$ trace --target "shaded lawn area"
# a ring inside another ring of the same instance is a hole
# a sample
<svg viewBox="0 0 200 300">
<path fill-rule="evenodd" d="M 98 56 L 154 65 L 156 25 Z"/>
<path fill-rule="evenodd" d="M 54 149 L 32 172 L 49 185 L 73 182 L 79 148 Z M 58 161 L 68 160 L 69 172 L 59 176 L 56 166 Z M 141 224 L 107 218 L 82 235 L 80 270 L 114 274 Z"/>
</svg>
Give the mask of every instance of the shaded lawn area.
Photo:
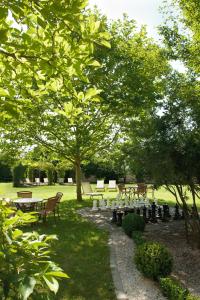
<svg viewBox="0 0 200 300">
<path fill-rule="evenodd" d="M 93 300 L 116 299 L 111 275 L 109 257 L 108 238 L 108 234 L 106 231 L 98 229 L 95 225 L 82 218 L 76 213 L 76 209 L 84 206 L 82 205 L 78 205 L 73 201 L 64 201 L 61 205 L 61 219 L 57 220 L 55 225 L 53 218 L 49 218 L 46 224 L 38 224 L 34 229 L 41 233 L 52 234 L 56 234 L 59 240 L 54 244 L 55 254 L 53 259 L 59 264 L 70 277 L 70 279 L 61 281 L 59 291 L 55 298 L 61 300 L 86 300 L 91 299 Z M 84 205 L 88 206 L 87 201 Z"/>
</svg>

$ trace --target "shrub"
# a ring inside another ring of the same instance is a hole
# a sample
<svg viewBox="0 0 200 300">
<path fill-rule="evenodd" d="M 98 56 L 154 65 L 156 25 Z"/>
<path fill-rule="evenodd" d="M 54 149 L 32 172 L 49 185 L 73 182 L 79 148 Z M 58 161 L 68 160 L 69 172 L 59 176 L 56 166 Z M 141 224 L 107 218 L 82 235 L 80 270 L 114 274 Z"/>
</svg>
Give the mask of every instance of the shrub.
<svg viewBox="0 0 200 300">
<path fill-rule="evenodd" d="M 191 295 L 192 294 L 188 294 L 186 297 L 186 300 L 200 300 L 200 297 Z"/>
<path fill-rule="evenodd" d="M 161 289 L 163 293 L 163 295 L 167 297 L 170 300 L 185 300 L 190 298 L 187 298 L 186 298 L 188 294 L 188 290 L 182 287 L 180 283 L 175 280 L 171 278 L 167 277 L 168 278 L 160 278 L 160 283 Z M 193 300 L 192 299 L 192 298 L 189 299 Z"/>
<path fill-rule="evenodd" d="M 138 269 L 146 276 L 154 279 L 158 279 L 158 278 L 163 276 L 169 275 L 172 269 L 173 260 L 171 255 L 166 248 L 162 245 L 158 243 L 154 242 L 148 242 L 143 244 L 138 247 L 135 256 L 135 262 Z"/>
<path fill-rule="evenodd" d="M 142 232 L 140 231 L 133 231 L 132 233 L 132 237 L 136 245 L 138 246 L 146 242 L 142 235 Z"/>
<path fill-rule="evenodd" d="M 131 237 L 133 231 L 144 231 L 145 226 L 145 222 L 144 222 L 143 218 L 138 215 L 133 213 L 128 213 L 130 214 L 126 215 L 122 222 L 122 226 L 126 234 Z"/>
</svg>

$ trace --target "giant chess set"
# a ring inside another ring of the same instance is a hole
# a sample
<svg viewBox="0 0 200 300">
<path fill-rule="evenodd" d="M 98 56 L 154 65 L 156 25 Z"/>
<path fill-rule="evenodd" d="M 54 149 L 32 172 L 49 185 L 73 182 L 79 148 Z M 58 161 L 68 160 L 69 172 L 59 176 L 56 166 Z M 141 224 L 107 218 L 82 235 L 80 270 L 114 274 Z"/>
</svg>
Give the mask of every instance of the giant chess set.
<svg viewBox="0 0 200 300">
<path fill-rule="evenodd" d="M 135 213 L 143 217 L 143 218 L 146 223 L 150 222 L 153 223 L 157 223 L 158 221 L 167 222 L 170 220 L 179 220 L 184 219 L 184 214 L 183 210 L 181 210 L 177 204 L 173 207 L 169 207 L 169 204 L 158 205 L 158 201 L 154 198 L 151 202 L 148 198 L 141 198 L 129 199 L 128 197 L 122 198 L 120 194 L 118 194 L 115 200 L 109 200 L 104 199 L 98 200 L 93 200 L 93 204 L 92 211 L 108 211 L 112 212 L 112 218 L 111 223 L 115 223 L 119 226 L 121 226 L 123 217 L 129 213 Z"/>
</svg>

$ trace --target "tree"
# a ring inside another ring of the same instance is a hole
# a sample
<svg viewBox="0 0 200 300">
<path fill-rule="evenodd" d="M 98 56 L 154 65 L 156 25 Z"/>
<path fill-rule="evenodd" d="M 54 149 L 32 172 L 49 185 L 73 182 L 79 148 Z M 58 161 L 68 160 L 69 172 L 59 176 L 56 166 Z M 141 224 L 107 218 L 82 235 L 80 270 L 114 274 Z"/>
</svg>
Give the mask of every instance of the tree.
<svg viewBox="0 0 200 300">
<path fill-rule="evenodd" d="M 200 5 L 199 1 L 193 0 L 169 0 L 169 6 L 165 7 L 165 12 L 167 16 L 166 20 L 166 24 L 160 27 L 160 31 L 163 36 L 166 47 L 167 53 L 169 58 L 182 61 L 187 68 L 193 73 L 199 74 L 200 70 L 200 66 L 199 62 L 200 58 L 199 54 L 200 52 L 200 40 L 199 27 L 200 9 Z"/>
<path fill-rule="evenodd" d="M 160 103 L 159 110 L 156 106 L 151 114 L 140 125 L 132 137 L 132 144 L 129 154 L 136 169 L 142 169 L 145 174 L 149 175 L 157 186 L 164 185 L 173 195 L 178 203 L 184 211 L 186 230 L 189 240 L 190 236 L 199 248 L 200 246 L 200 220 L 198 212 L 197 203 L 200 197 L 199 190 L 200 192 L 200 166 L 198 158 L 200 154 L 200 137 L 199 133 L 200 121 L 200 114 L 199 95 L 196 88 L 197 82 L 185 74 L 182 75 L 175 73 L 166 80 L 166 98 Z M 187 204 L 188 194 L 192 199 L 192 208 Z"/>
<path fill-rule="evenodd" d="M 9 140 L 22 141 L 22 144 L 28 145 L 41 144 L 62 158 L 67 159 L 74 164 L 76 169 L 77 199 L 81 201 L 81 161 L 92 155 L 94 151 L 100 150 L 112 142 L 112 137 L 107 138 L 113 126 L 113 121 L 108 112 L 99 95 L 101 91 L 97 89 L 89 82 L 86 71 L 90 68 L 99 67 L 99 63 L 92 58 L 94 43 L 109 47 L 109 34 L 99 29 L 101 24 L 90 14 L 85 9 L 87 1 L 78 0 L 70 2 L 66 0 L 58 1 L 53 0 L 47 1 L 31 1 L 25 0 L 19 3 L 15 1 L 5 1 L 0 4 L 2 8 L 1 19 L 2 37 L 0 41 L 2 47 L 0 52 L 2 76 L 0 88 L 2 127 L 8 122 L 19 131 L 6 128 L 3 134 L 4 139 Z M 8 19 L 8 9 L 11 13 L 16 23 L 12 24 Z"/>
</svg>

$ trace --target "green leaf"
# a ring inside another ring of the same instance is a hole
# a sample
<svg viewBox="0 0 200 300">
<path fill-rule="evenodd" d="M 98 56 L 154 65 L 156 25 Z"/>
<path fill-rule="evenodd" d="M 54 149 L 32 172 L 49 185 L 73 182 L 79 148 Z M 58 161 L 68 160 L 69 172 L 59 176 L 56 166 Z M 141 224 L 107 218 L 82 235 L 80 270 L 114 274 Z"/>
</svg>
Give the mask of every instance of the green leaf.
<svg viewBox="0 0 200 300">
<path fill-rule="evenodd" d="M 25 278 L 24 282 L 20 283 L 19 290 L 19 292 L 23 300 L 27 300 L 29 296 L 33 293 L 34 288 L 36 284 L 36 281 L 34 277 L 29 277 Z"/>
<path fill-rule="evenodd" d="M 4 97 L 9 96 L 9 94 L 8 90 L 4 89 L 0 87 L 0 97 Z"/>
<path fill-rule="evenodd" d="M 46 275 L 55 276 L 56 277 L 69 278 L 69 276 L 63 272 L 59 271 L 54 271 L 46 273 Z"/>
<path fill-rule="evenodd" d="M 87 100 L 101 93 L 102 90 L 97 89 L 95 88 L 91 88 L 89 89 L 88 89 L 85 95 L 85 100 Z"/>
<path fill-rule="evenodd" d="M 44 275 L 43 278 L 50 290 L 54 292 L 56 294 L 58 290 L 59 286 L 58 282 L 54 277 L 46 275 Z"/>
</svg>

